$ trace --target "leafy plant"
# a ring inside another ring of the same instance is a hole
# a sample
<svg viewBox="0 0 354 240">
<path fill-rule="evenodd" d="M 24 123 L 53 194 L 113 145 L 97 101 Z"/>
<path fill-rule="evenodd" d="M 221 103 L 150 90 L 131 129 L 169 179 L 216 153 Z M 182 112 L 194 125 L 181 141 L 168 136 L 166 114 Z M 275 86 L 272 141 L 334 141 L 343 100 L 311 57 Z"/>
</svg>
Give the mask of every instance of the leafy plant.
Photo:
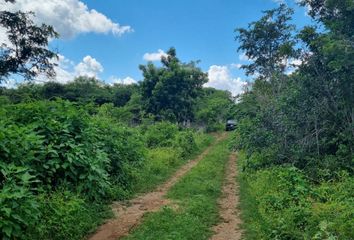
<svg viewBox="0 0 354 240">
<path fill-rule="evenodd" d="M 35 178 L 26 167 L 20 167 L 13 164 L 6 164 L 0 161 L 0 229 L 0 236 L 2 240 L 11 239 L 22 238 L 23 234 L 38 221 L 40 213 L 38 207 L 35 197 L 32 192 L 34 190 L 32 187 L 33 183 L 37 182 Z"/>
</svg>

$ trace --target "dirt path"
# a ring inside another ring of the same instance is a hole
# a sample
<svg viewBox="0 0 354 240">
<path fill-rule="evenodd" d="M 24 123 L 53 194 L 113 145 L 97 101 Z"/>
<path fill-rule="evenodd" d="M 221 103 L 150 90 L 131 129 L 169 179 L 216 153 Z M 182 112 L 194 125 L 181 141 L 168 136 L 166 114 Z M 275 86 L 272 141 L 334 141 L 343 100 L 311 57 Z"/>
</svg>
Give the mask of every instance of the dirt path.
<svg viewBox="0 0 354 240">
<path fill-rule="evenodd" d="M 169 203 L 169 200 L 164 197 L 169 189 L 183 176 L 195 166 L 201 160 L 208 154 L 213 145 L 217 142 L 225 138 L 227 134 L 223 134 L 218 136 L 214 144 L 210 146 L 201 154 L 198 157 L 184 165 L 165 183 L 159 187 L 154 191 L 141 196 L 134 199 L 125 204 L 118 202 L 113 204 L 113 211 L 116 217 L 115 219 L 110 220 L 100 227 L 95 234 L 88 238 L 91 240 L 115 240 L 127 235 L 131 229 L 138 225 L 145 213 L 157 211 L 163 206 Z"/>
<path fill-rule="evenodd" d="M 236 153 L 231 153 L 226 171 L 226 177 L 224 185 L 222 191 L 222 196 L 219 201 L 220 209 L 220 214 L 222 222 L 217 225 L 213 228 L 214 234 L 210 240 L 240 240 L 242 231 L 239 228 L 241 221 L 237 208 L 239 202 L 238 191 L 238 186 L 235 179 L 237 175 L 236 162 Z"/>
</svg>

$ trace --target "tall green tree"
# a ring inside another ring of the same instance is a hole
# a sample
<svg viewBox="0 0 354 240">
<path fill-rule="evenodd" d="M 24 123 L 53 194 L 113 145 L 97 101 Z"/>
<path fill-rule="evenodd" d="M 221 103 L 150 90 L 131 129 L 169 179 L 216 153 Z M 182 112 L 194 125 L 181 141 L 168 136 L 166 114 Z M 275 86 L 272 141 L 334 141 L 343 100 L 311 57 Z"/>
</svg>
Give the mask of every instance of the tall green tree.
<svg viewBox="0 0 354 240">
<path fill-rule="evenodd" d="M 243 65 L 242 68 L 246 70 L 246 75 L 259 75 L 259 78 L 270 80 L 274 79 L 278 73 L 284 73 L 288 65 L 289 59 L 296 57 L 297 53 L 294 49 L 296 43 L 293 32 L 295 28 L 295 25 L 289 23 L 292 18 L 293 9 L 288 8 L 285 4 L 281 4 L 278 8 L 266 11 L 264 11 L 264 16 L 258 21 L 250 23 L 247 29 L 245 28 L 239 28 L 235 30 L 237 33 L 236 40 L 239 40 L 240 44 L 238 50 L 243 52 L 253 62 L 247 65 Z"/>
<path fill-rule="evenodd" d="M 165 119 L 181 123 L 193 119 L 193 106 L 202 88 L 203 84 L 207 82 L 207 74 L 201 71 L 201 69 L 197 67 L 195 62 L 183 63 L 176 57 L 176 50 L 172 48 L 167 51 L 167 56 L 161 59 L 162 67 L 157 67 L 151 63 L 139 66 L 143 73 L 144 79 L 141 85 L 142 91 L 142 99 L 144 103 L 144 108 L 146 112 L 154 115 L 159 119 Z"/>
</svg>

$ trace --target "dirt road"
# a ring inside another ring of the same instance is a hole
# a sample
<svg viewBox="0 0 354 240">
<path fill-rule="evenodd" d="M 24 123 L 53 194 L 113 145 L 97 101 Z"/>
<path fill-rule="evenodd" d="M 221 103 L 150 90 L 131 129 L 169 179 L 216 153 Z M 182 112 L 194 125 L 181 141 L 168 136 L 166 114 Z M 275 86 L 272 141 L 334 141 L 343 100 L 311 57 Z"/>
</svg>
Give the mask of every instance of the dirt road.
<svg viewBox="0 0 354 240">
<path fill-rule="evenodd" d="M 213 228 L 214 234 L 211 238 L 211 240 L 240 240 L 242 232 L 239 228 L 241 222 L 239 214 L 237 208 L 239 202 L 238 191 L 238 186 L 235 179 L 237 175 L 236 162 L 237 157 L 235 153 L 232 153 L 230 156 L 226 171 L 226 178 L 223 187 L 222 192 L 222 196 L 219 201 L 221 222 Z"/>
<path fill-rule="evenodd" d="M 133 199 L 126 204 L 123 204 L 118 202 L 113 204 L 113 211 L 116 217 L 116 218 L 110 220 L 100 227 L 99 228 L 96 233 L 89 237 L 89 240 L 115 240 L 127 235 L 128 235 L 129 231 L 140 223 L 142 218 L 145 213 L 158 211 L 163 206 L 168 204 L 169 200 L 164 197 L 168 191 L 175 183 L 195 166 L 208 154 L 210 150 L 215 144 L 217 142 L 225 138 L 227 134 L 223 134 L 218 136 L 215 142 L 196 158 L 183 166 L 165 183 L 152 192 L 146 194 Z"/>
</svg>

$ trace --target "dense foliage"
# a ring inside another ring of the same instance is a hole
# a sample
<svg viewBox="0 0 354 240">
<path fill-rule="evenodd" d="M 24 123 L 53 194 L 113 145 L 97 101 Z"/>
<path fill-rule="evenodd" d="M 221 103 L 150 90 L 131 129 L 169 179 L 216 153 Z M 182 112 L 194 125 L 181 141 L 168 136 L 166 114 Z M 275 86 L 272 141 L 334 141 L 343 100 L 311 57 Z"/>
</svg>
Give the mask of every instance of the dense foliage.
<svg viewBox="0 0 354 240">
<path fill-rule="evenodd" d="M 1 105 L 0 114 L 0 156 L 1 160 L 0 185 L 0 210 L 1 214 L 0 237 L 6 239 L 20 238 L 43 239 L 80 239 L 97 225 L 107 214 L 103 203 L 116 199 L 124 199 L 138 191 L 146 191 L 165 179 L 171 174 L 173 170 L 210 142 L 206 136 L 193 130 L 181 129 L 178 125 L 167 122 L 156 123 L 148 122 L 138 127 L 129 127 L 114 117 L 115 107 L 79 104 L 64 100 L 32 100 L 27 103 L 9 103 Z M 82 218 L 81 226 L 74 223 Z M 168 163 L 174 158 L 175 163 Z"/>
<path fill-rule="evenodd" d="M 306 26 L 296 34 L 294 26 L 290 24 L 292 10 L 283 5 L 274 10 L 266 11 L 264 16 L 258 21 L 250 24 L 247 29 L 238 29 L 240 44 L 240 48 L 253 62 L 243 67 L 249 75 L 256 74 L 252 88 L 242 96 L 235 112 L 238 123 L 233 146 L 244 151 L 241 166 L 243 170 L 243 200 L 249 202 L 245 216 L 249 239 L 350 239 L 354 237 L 349 227 L 353 225 L 354 213 L 354 199 L 350 193 L 353 189 L 354 103 L 353 65 L 354 61 L 353 30 L 354 1 L 315 1 L 305 0 L 301 3 L 310 6 L 310 14 L 317 22 L 318 26 Z M 295 59 L 302 63 L 294 69 Z M 295 48 L 302 45 L 302 51 Z"/>
<path fill-rule="evenodd" d="M 162 57 L 161 62 L 163 66 L 159 68 L 150 63 L 146 66 L 142 65 L 140 67 L 143 73 L 144 79 L 141 86 L 142 90 L 142 99 L 144 108 L 147 113 L 151 113 L 159 119 L 174 121 L 180 123 L 193 120 L 193 105 L 195 104 L 196 98 L 201 94 L 202 85 L 208 81 L 207 74 L 201 71 L 201 69 L 197 68 L 195 62 L 193 62 L 186 64 L 180 62 L 176 55 L 176 50 L 172 48 L 167 51 L 167 57 Z"/>
</svg>

